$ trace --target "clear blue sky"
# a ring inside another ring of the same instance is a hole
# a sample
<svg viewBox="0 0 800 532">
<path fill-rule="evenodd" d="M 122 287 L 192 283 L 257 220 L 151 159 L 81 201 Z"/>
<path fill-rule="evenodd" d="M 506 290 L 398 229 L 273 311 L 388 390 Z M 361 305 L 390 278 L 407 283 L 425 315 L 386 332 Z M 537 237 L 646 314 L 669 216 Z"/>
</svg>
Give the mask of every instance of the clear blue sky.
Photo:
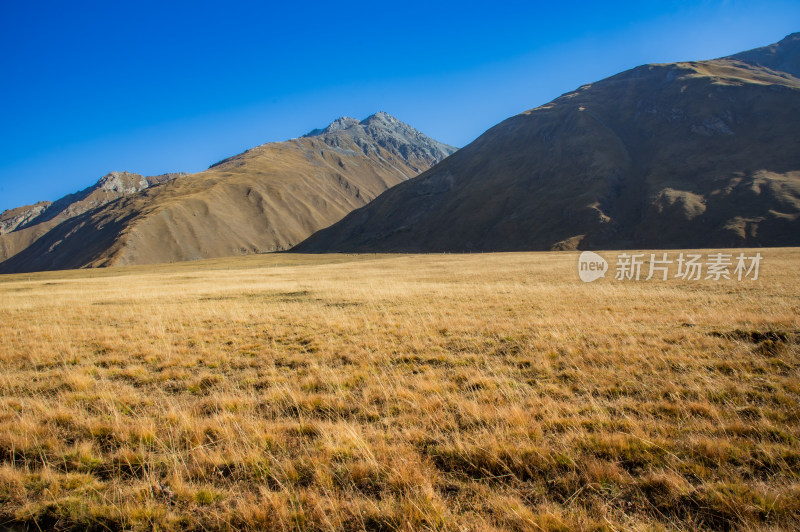
<svg viewBox="0 0 800 532">
<path fill-rule="evenodd" d="M 496 123 L 512 115 L 544 103 L 580 85 L 644 63 L 712 58 L 771 43 L 800 29 L 800 1 L 764 0 L 534 2 L 312 2 L 176 1 L 162 0 L 48 1 L 0 0 L 0 210 L 45 199 L 53 199 L 88 186 L 110 170 L 127 170 L 149 175 L 173 171 L 199 171 L 216 161 L 262 143 L 295 137 L 344 115 L 362 118 L 380 109 L 388 112 L 442 141 L 461 147 Z"/>
</svg>

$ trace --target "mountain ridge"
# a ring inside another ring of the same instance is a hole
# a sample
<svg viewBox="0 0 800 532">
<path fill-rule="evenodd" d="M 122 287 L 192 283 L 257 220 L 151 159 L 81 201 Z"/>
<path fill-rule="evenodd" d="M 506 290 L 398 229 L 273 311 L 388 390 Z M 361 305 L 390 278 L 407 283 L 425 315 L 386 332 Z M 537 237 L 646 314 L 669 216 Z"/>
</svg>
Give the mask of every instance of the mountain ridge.
<svg viewBox="0 0 800 532">
<path fill-rule="evenodd" d="M 391 116 L 383 125 L 369 124 L 349 132 L 345 130 L 260 145 L 215 164 L 202 173 L 177 175 L 153 185 L 137 174 L 123 173 L 109 174 L 89 188 L 48 205 L 39 215 L 0 237 L 0 272 L 10 272 L 165 262 L 288 249 L 320 228 L 335 222 L 352 209 L 365 204 L 387 188 L 414 176 L 456 149 L 433 140 Z M 86 204 L 87 199 L 99 195 L 109 201 Z"/>
<path fill-rule="evenodd" d="M 766 46 L 731 55 L 720 59 L 733 59 L 760 66 L 776 71 L 790 73 L 793 77 L 800 78 L 800 32 L 796 32 L 787 36 L 779 42 Z"/>
<path fill-rule="evenodd" d="M 715 60 L 643 65 L 571 91 L 548 103 L 506 119 L 433 168 L 391 190 L 292 249 L 301 252 L 451 252 L 580 249 L 710 247 L 799 245 L 800 237 L 800 79 L 765 65 L 793 65 L 799 54 L 797 33 L 773 45 Z"/>
</svg>

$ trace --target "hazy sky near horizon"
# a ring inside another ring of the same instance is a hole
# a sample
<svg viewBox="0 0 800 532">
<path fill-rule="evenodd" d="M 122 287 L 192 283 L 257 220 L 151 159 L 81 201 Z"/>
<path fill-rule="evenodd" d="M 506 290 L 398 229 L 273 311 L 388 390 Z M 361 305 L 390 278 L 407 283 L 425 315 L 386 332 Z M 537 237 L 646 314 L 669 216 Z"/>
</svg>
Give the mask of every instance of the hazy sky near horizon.
<svg viewBox="0 0 800 532">
<path fill-rule="evenodd" d="M 61 196 L 89 186 L 109 171 L 126 170 L 148 175 L 179 171 L 194 172 L 255 145 L 299 136 L 340 116 L 363 118 L 382 109 L 440 141 L 463 147 L 500 120 L 545 103 L 571 89 L 645 63 L 709 59 L 768 44 L 800 29 L 800 2 L 783 0 L 738 0 L 602 2 L 290 2 L 281 4 L 250 1 L 42 1 L 0 0 L 0 210 Z"/>
</svg>

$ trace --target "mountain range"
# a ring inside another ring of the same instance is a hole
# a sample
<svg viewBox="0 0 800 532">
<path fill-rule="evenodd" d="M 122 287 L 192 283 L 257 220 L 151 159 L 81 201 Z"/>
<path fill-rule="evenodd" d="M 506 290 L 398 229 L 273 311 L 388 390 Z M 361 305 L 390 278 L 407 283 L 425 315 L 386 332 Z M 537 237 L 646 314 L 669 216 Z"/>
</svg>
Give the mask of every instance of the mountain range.
<svg viewBox="0 0 800 532">
<path fill-rule="evenodd" d="M 786 246 L 800 245 L 800 32 L 773 45 L 715 60 L 645 65 L 581 87 L 547 104 L 505 120 L 450 157 L 413 180 L 399 184 L 329 228 L 318 232 L 294 249 L 305 252 L 443 252 L 591 249 Z"/>
<path fill-rule="evenodd" d="M 12 209 L 0 214 L 0 273 L 167 262 L 287 250 L 302 252 L 444 252 L 786 246 L 800 245 L 800 32 L 772 45 L 713 60 L 644 65 L 579 88 L 552 101 L 499 123 L 458 152 L 381 111 L 361 121 L 345 117 L 299 138 L 262 145 L 214 164 L 206 172 L 146 177 L 128 172 L 111 172 L 89 188 L 56 201 Z"/>
<path fill-rule="evenodd" d="M 419 174 L 455 151 L 453 147 L 437 142 L 386 113 L 379 112 L 362 121 L 342 117 L 327 127 L 285 142 L 264 144 L 217 163 L 204 172 L 147 177 L 129 173 L 111 173 L 89 188 L 51 203 L 44 202 L 0 214 L 0 273 L 168 262 L 284 250 L 343 217 L 348 212 L 369 202 L 388 188 Z"/>
</svg>

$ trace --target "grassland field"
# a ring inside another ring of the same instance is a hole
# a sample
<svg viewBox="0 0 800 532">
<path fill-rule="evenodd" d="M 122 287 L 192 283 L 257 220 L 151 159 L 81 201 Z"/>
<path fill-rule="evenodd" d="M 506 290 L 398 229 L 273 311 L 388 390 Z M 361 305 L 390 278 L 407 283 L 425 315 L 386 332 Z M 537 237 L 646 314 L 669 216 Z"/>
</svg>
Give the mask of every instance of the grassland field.
<svg viewBox="0 0 800 532">
<path fill-rule="evenodd" d="M 578 280 L 576 253 L 523 253 L 456 255 L 264 255 L 176 264 L 0 276 L 0 525 L 13 530 L 687 530 L 798 530 L 800 520 L 800 249 L 759 249 L 764 257 L 758 281 L 615 281 L 612 275 L 587 285 Z"/>
</svg>

